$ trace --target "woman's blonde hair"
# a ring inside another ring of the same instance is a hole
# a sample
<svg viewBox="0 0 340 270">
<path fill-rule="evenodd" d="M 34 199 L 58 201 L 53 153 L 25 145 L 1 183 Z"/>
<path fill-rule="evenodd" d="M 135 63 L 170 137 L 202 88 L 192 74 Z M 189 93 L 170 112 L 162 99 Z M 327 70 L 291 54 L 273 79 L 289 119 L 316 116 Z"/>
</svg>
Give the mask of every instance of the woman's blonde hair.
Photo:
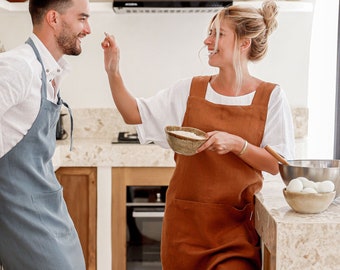
<svg viewBox="0 0 340 270">
<path fill-rule="evenodd" d="M 234 55 L 234 66 L 239 88 L 243 80 L 242 79 L 240 56 L 240 44 L 243 39 L 250 39 L 251 43 L 248 58 L 251 61 L 260 61 L 265 55 L 268 48 L 268 36 L 276 29 L 277 25 L 276 17 L 278 13 L 278 8 L 274 0 L 263 1 L 262 8 L 247 7 L 238 5 L 226 7 L 214 16 L 209 26 L 209 31 L 211 31 L 212 27 L 216 28 L 216 37 L 215 50 L 218 50 L 217 46 L 219 35 L 221 21 L 226 20 L 233 29 L 235 34 Z"/>
</svg>

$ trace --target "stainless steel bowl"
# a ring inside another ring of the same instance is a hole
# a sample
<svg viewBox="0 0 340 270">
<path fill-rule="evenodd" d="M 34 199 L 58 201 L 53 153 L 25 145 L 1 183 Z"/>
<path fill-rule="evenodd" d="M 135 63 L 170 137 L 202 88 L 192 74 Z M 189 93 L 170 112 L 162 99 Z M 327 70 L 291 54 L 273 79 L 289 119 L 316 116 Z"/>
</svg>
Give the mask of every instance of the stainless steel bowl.
<svg viewBox="0 0 340 270">
<path fill-rule="evenodd" d="M 336 196 L 337 198 L 340 194 L 340 160 L 288 160 L 289 165 L 284 165 L 279 162 L 279 171 L 283 181 L 287 186 L 291 180 L 300 177 L 304 177 L 312 181 L 317 182 L 321 182 L 327 180 L 329 180 L 333 182 L 335 186 Z"/>
</svg>

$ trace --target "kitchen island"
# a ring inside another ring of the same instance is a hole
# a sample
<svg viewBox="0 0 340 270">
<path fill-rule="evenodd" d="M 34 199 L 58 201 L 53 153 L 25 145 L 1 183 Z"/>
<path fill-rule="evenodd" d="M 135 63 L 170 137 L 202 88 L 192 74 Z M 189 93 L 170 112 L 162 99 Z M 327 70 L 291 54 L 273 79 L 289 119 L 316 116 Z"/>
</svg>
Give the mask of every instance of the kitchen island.
<svg viewBox="0 0 340 270">
<path fill-rule="evenodd" d="M 160 184 L 166 184 L 169 180 L 174 164 L 172 150 L 163 149 L 155 145 L 113 144 L 108 140 L 75 139 L 73 152 L 69 152 L 69 141 L 58 141 L 57 149 L 55 154 L 54 161 L 56 167 L 97 167 L 97 188 L 98 192 L 97 201 L 97 269 L 104 270 L 114 269 L 122 270 L 126 259 L 125 254 L 126 221 L 124 213 L 125 207 L 124 189 L 125 185 L 133 185 L 135 181 L 145 185 Z M 340 241 L 340 199 L 335 200 L 327 211 L 320 214 L 308 215 L 296 214 L 285 202 L 282 192 L 284 185 L 279 175 L 273 176 L 265 174 L 264 185 L 262 191 L 256 195 L 256 228 L 263 242 L 264 258 L 264 269 L 311 269 L 334 270 L 339 269 L 340 259 L 338 248 Z M 142 175 L 149 174 L 160 177 L 138 177 L 139 171 Z"/>
<path fill-rule="evenodd" d="M 256 229 L 262 239 L 264 255 L 264 270 L 284 269 L 329 270 L 336 270 L 340 269 L 340 254 L 339 250 L 340 242 L 340 197 L 336 198 L 327 210 L 318 214 L 300 214 L 296 213 L 289 207 L 284 198 L 282 191 L 284 184 L 279 175 L 273 176 L 266 174 L 264 176 L 264 185 L 260 193 L 256 194 L 255 217 L 255 223 Z"/>
</svg>

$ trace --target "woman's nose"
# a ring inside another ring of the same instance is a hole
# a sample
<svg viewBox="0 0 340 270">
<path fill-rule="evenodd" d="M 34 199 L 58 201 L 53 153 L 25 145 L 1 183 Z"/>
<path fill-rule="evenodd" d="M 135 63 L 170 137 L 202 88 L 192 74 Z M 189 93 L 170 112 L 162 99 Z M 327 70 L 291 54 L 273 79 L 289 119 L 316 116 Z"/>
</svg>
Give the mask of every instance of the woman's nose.
<svg viewBox="0 0 340 270">
<path fill-rule="evenodd" d="M 204 41 L 204 44 L 207 45 L 212 44 L 212 38 L 213 40 L 212 36 L 208 36 Z"/>
</svg>

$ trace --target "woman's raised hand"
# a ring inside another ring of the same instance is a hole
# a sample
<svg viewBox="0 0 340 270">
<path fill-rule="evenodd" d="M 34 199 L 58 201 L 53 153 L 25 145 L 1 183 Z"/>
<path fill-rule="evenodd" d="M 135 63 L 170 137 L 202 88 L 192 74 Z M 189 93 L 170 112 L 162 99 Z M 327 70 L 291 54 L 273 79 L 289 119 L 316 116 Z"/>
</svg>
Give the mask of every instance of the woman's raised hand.
<svg viewBox="0 0 340 270">
<path fill-rule="evenodd" d="M 112 74 L 113 75 L 119 73 L 119 63 L 120 53 L 114 36 L 110 35 L 105 32 L 105 37 L 101 44 L 102 47 L 104 51 L 104 59 L 105 69 L 108 74 Z"/>
</svg>

